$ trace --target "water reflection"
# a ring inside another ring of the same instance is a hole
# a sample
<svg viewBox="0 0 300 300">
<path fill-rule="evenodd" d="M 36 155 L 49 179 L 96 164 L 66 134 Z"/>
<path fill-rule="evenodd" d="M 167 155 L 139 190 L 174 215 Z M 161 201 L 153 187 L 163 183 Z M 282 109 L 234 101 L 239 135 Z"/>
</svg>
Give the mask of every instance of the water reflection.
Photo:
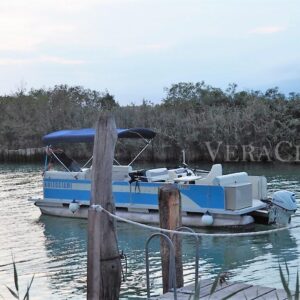
<svg viewBox="0 0 300 300">
<path fill-rule="evenodd" d="M 267 235 L 258 236 L 222 238 L 201 238 L 201 257 L 215 269 L 219 269 L 222 268 L 226 270 L 232 270 L 237 267 L 245 267 L 254 260 L 267 254 L 272 256 L 276 259 L 291 261 L 298 258 L 297 241 L 287 230 L 279 232 L 267 234 Z"/>
<path fill-rule="evenodd" d="M 86 292 L 86 279 L 87 257 L 87 224 L 86 220 L 82 220 L 62 218 L 47 216 L 42 215 L 39 219 L 39 223 L 44 224 L 43 229 L 45 237 L 45 248 L 48 259 L 47 264 L 47 268 L 51 285 L 51 290 L 60 295 L 67 295 L 71 290 L 73 295 L 84 295 Z"/>
<path fill-rule="evenodd" d="M 257 266 L 254 270 L 259 271 L 264 264 L 273 264 L 279 262 L 293 263 L 298 260 L 299 253 L 297 239 L 289 230 L 258 236 L 236 237 L 200 237 L 200 273 L 205 277 L 212 277 L 222 270 L 230 270 L 233 278 L 238 278 L 242 270 L 246 270 L 250 265 Z M 45 247 L 48 258 L 47 267 L 51 284 L 51 290 L 60 295 L 65 295 L 72 290 L 73 295 L 84 295 L 86 291 L 87 243 L 87 220 L 68 219 L 46 216 L 41 216 L 39 222 L 43 224 L 45 239 Z M 118 238 L 119 248 L 128 256 L 128 272 L 126 278 L 126 282 L 122 283 L 122 296 L 127 298 L 134 295 L 142 297 L 146 296 L 145 259 L 144 249 L 146 241 L 152 232 L 129 224 L 118 223 Z M 151 258 L 150 262 L 151 274 L 151 279 L 154 295 L 161 292 L 159 240 L 151 242 Z M 194 278 L 194 240 L 186 237 L 183 244 L 183 257 L 185 278 L 185 282 L 192 282 Z"/>
</svg>

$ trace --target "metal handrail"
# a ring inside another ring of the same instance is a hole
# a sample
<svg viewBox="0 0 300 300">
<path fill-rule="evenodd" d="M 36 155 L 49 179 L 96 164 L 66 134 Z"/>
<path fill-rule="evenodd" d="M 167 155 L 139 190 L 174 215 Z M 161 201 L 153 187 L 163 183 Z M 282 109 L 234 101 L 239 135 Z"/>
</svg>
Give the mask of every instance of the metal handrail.
<svg viewBox="0 0 300 300">
<path fill-rule="evenodd" d="M 147 299 L 150 299 L 150 288 L 149 267 L 149 252 L 148 250 L 150 241 L 155 237 L 159 236 L 164 238 L 167 242 L 169 246 L 170 252 L 169 261 L 169 278 L 170 280 L 172 276 L 172 278 L 170 287 L 173 287 L 174 299 L 175 300 L 177 300 L 176 279 L 175 255 L 175 253 L 174 246 L 170 238 L 166 235 L 162 233 L 155 233 L 150 236 L 146 242 L 145 248 L 146 264 L 146 268 L 147 288 Z"/>
</svg>

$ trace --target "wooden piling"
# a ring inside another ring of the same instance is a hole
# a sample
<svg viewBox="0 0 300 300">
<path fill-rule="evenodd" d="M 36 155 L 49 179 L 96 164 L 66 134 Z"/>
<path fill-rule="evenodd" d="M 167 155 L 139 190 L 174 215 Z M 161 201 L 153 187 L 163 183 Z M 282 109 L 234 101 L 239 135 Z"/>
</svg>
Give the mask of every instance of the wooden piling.
<svg viewBox="0 0 300 300">
<path fill-rule="evenodd" d="M 121 268 L 120 257 L 117 244 L 116 230 L 115 221 L 104 212 L 97 211 L 91 207 L 88 212 L 88 263 L 87 286 L 87 299 L 103 300 L 108 299 L 114 300 L 119 298 L 121 279 Z M 102 113 L 97 122 L 93 153 L 92 184 L 91 205 L 100 205 L 105 209 L 111 212 L 115 212 L 115 208 L 112 196 L 112 169 L 115 145 L 117 138 L 117 133 L 114 119 L 111 115 Z"/>
<path fill-rule="evenodd" d="M 175 185 L 168 184 L 163 186 L 159 190 L 159 207 L 160 223 L 160 227 L 165 229 L 174 230 L 177 228 L 182 226 L 181 209 L 181 197 L 180 192 Z M 169 278 L 169 267 L 170 263 L 169 258 L 169 249 L 168 245 L 164 239 L 161 239 L 161 252 L 162 264 L 163 286 L 163 293 L 168 292 L 172 286 L 172 278 Z M 175 251 L 176 277 L 177 288 L 182 287 L 184 282 L 183 281 L 182 253 L 181 246 L 181 238 L 179 235 L 175 235 L 172 240 L 173 240 Z M 173 237 L 169 235 L 170 239 Z"/>
</svg>

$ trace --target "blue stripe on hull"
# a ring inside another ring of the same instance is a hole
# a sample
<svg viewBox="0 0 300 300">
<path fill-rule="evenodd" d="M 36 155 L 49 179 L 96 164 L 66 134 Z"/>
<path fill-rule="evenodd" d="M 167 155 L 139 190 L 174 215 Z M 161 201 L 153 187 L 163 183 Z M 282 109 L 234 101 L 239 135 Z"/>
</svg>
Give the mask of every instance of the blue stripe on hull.
<svg viewBox="0 0 300 300">
<path fill-rule="evenodd" d="M 202 208 L 225 209 L 225 199 L 224 188 L 219 186 L 210 186 L 192 185 L 177 185 L 182 195 L 182 204 L 183 210 L 193 211 L 197 207 Z M 134 184 L 131 185 L 127 182 L 113 182 L 113 193 L 116 205 L 123 204 L 154 205 L 158 205 L 158 188 L 164 183 L 154 183 L 140 182 L 138 185 Z M 85 180 L 51 179 L 44 179 L 44 199 L 60 199 L 69 201 L 73 199 L 83 201 L 90 201 L 91 194 L 89 188 L 90 190 L 91 181 Z M 186 207 L 190 209 L 185 209 Z"/>
<path fill-rule="evenodd" d="M 115 192 L 113 193 L 114 199 L 116 204 L 130 204 L 149 205 L 158 205 L 158 199 L 157 195 L 152 194 L 140 193 L 136 193 L 134 192 L 130 194 L 131 193 L 119 192 Z"/>
<path fill-rule="evenodd" d="M 76 199 L 74 200 L 89 201 L 90 199 L 90 191 L 84 190 L 75 190 L 51 189 L 45 189 L 44 193 L 44 197 L 46 198 L 59 199 L 64 199 L 71 200 Z"/>
</svg>

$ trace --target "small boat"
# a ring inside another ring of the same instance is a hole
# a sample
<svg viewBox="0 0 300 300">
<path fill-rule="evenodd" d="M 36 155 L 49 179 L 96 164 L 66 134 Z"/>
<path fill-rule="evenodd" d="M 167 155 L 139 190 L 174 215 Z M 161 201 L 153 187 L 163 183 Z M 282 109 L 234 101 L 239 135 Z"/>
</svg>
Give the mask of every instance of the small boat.
<svg viewBox="0 0 300 300">
<path fill-rule="evenodd" d="M 145 145 L 135 158 L 127 165 L 121 165 L 115 160 L 112 172 L 112 184 L 113 194 L 117 215 L 130 220 L 142 223 L 155 224 L 159 223 L 158 206 L 158 189 L 163 185 L 169 183 L 177 185 L 181 193 L 182 209 L 182 223 L 186 226 L 203 227 L 234 227 L 247 226 L 259 222 L 270 224 L 288 225 L 297 208 L 295 194 L 289 191 L 276 191 L 270 200 L 267 195 L 267 179 L 263 176 L 250 176 L 245 172 L 232 173 L 224 175 L 221 164 L 214 164 L 210 171 L 193 170 L 185 164 L 185 157 L 181 167 L 173 168 L 133 169 L 132 164 L 151 143 L 156 134 L 153 130 L 145 128 L 131 128 L 129 129 L 118 129 L 118 138 L 142 139 Z M 87 218 L 91 194 L 91 170 L 92 166 L 88 167 L 91 159 L 78 171 L 74 172 L 63 164 L 64 170 L 45 170 L 43 177 L 43 198 L 31 198 L 43 214 L 65 217 L 80 218 Z M 92 143 L 94 139 L 95 129 L 81 129 L 77 130 L 64 130 L 51 133 L 43 137 L 44 145 L 53 145 L 61 143 L 70 143 L 79 142 Z M 46 155 L 45 168 L 47 164 L 47 157 Z"/>
</svg>

